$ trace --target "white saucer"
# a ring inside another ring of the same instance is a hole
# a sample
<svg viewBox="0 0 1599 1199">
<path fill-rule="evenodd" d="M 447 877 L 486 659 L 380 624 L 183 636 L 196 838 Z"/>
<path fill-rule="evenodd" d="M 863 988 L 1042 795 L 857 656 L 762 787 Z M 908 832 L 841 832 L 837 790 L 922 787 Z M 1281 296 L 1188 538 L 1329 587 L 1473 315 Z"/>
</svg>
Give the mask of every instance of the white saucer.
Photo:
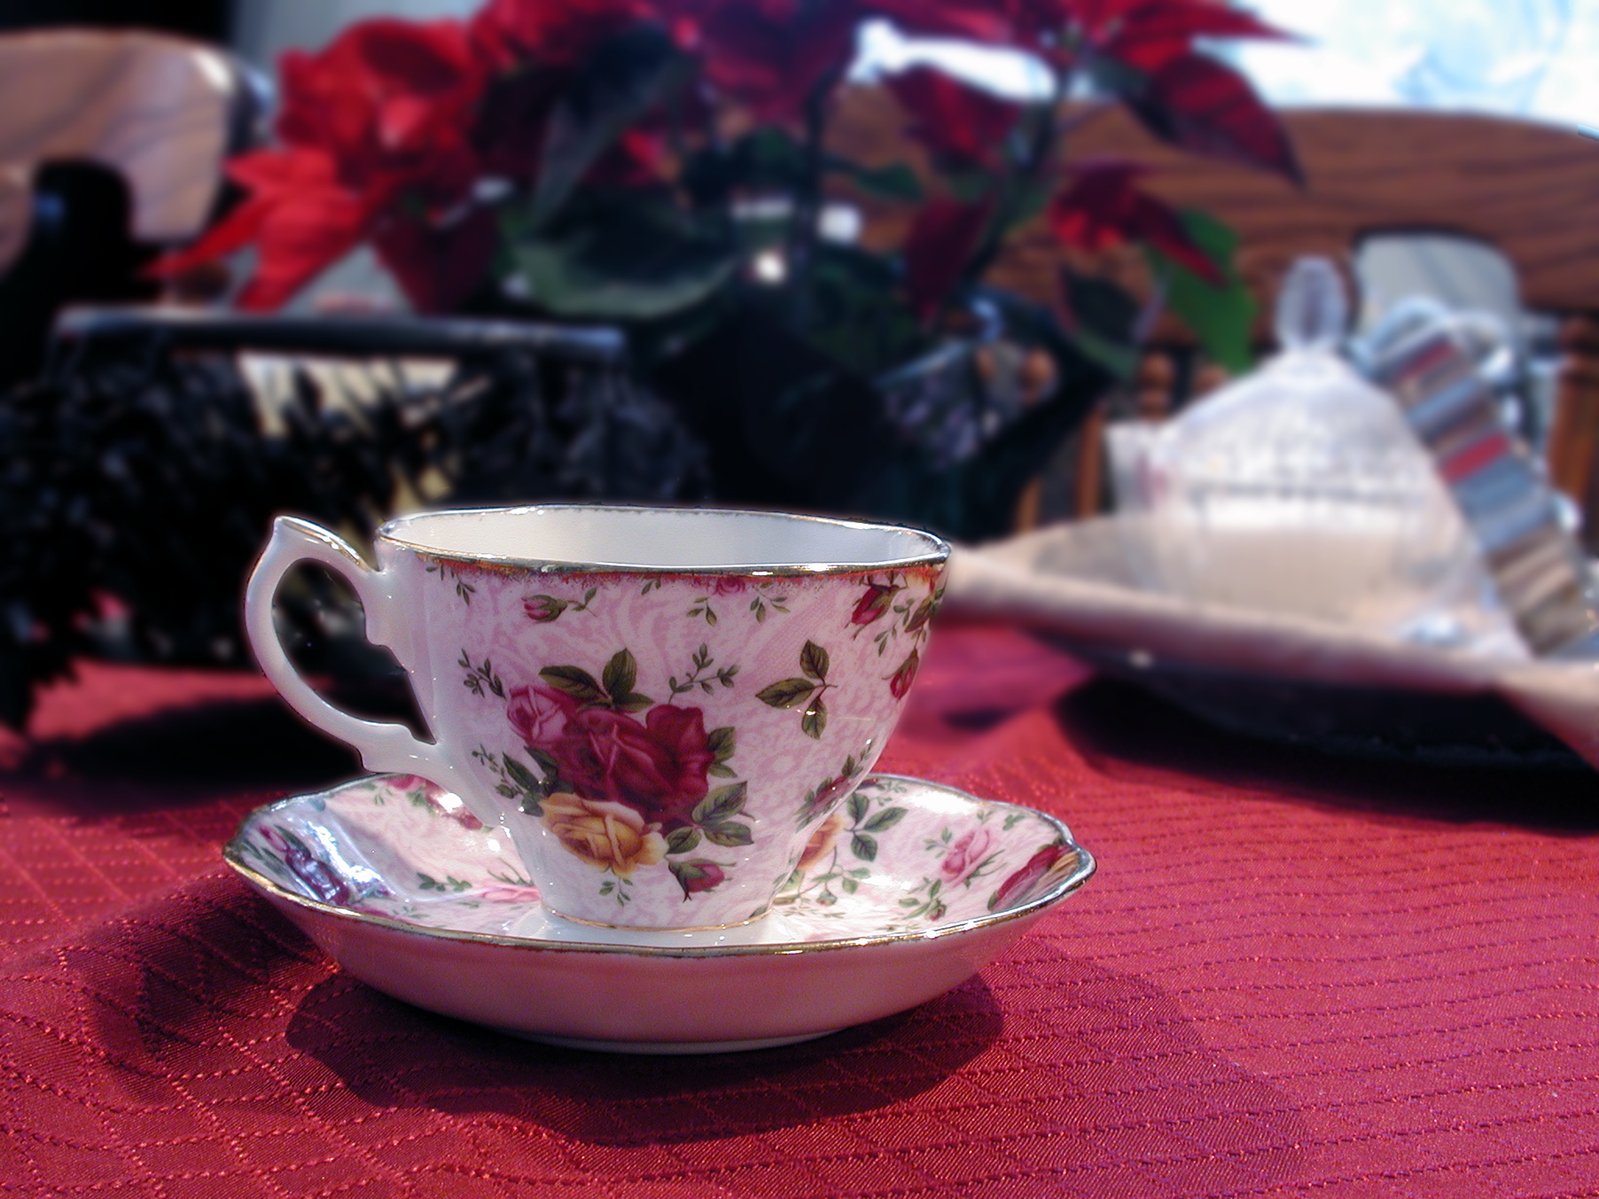
<svg viewBox="0 0 1599 1199">
<path fill-rule="evenodd" d="M 1057 819 L 1029 808 L 980 799 L 946 786 L 898 776 L 872 775 L 824 825 L 770 915 L 750 925 L 695 933 L 610 930 L 571 923 L 542 909 L 502 834 L 478 824 L 456 797 L 412 776 L 369 776 L 318 794 L 290 798 L 252 812 L 223 852 L 227 862 L 352 975 L 397 998 L 430 1010 L 554 1044 L 628 1052 L 719 1052 L 792 1043 L 895 1013 L 934 998 L 973 975 L 1092 874 L 1095 862 Z"/>
</svg>

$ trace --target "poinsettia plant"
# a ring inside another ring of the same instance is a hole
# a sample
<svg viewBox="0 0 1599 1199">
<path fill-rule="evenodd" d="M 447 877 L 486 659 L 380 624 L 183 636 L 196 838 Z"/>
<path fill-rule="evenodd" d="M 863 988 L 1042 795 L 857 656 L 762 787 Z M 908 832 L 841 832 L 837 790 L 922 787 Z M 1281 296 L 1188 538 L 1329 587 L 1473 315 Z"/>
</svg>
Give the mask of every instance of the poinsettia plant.
<svg viewBox="0 0 1599 1199">
<path fill-rule="evenodd" d="M 253 244 L 257 265 L 236 301 L 245 308 L 275 309 L 356 246 L 369 244 L 413 305 L 424 312 L 505 311 L 623 326 L 632 336 L 637 363 L 661 391 L 687 396 L 688 417 L 711 435 L 737 424 L 725 461 L 752 444 L 785 443 L 791 478 L 836 457 L 844 419 L 866 445 L 893 411 L 870 413 L 883 380 L 954 341 L 980 338 L 985 304 L 1052 352 L 1062 377 L 1116 360 L 1079 286 L 1027 303 L 986 289 L 984 279 L 1016 229 L 1042 218 L 1065 250 L 1142 243 L 1160 271 L 1187 284 L 1167 294 L 1205 297 L 1237 285 L 1214 224 L 1173 209 L 1144 187 L 1138 163 L 1070 159 L 1071 103 L 1091 91 L 1125 105 L 1156 136 L 1185 149 L 1298 178 L 1293 150 L 1274 116 L 1237 71 L 1202 48 L 1209 39 L 1279 37 L 1277 29 L 1218 0 L 490 0 L 469 20 L 357 22 L 321 52 L 285 55 L 275 145 L 244 154 L 229 167 L 243 199 L 193 246 L 166 259 L 159 269 L 177 273 Z M 957 39 L 1030 55 L 1049 84 L 1031 101 L 1004 98 L 933 64 L 884 78 L 921 166 L 865 164 L 838 155 L 828 135 L 866 22 L 884 19 L 911 36 Z M 828 207 L 844 196 L 904 207 L 902 243 L 877 251 L 829 233 Z M 724 404 L 705 396 L 734 363 L 753 371 Z M 759 460 L 730 491 L 746 491 L 773 473 Z M 1038 436 L 1013 437 L 1036 459 Z M 1014 478 L 1016 461 L 985 467 Z M 805 499 L 800 493 L 719 498 Z"/>
</svg>

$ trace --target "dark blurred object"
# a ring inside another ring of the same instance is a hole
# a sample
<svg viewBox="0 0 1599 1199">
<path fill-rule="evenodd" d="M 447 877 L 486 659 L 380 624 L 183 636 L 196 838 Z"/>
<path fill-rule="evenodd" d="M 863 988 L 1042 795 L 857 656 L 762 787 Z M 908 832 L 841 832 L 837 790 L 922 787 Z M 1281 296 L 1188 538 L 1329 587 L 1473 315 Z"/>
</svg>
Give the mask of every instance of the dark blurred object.
<svg viewBox="0 0 1599 1199">
<path fill-rule="evenodd" d="M 985 297 L 975 304 L 969 326 L 926 353 L 874 377 L 862 376 L 818 351 L 807 339 L 796 336 L 759 298 L 655 370 L 650 382 L 669 398 L 707 448 L 714 498 L 724 503 L 816 511 L 925 525 L 960 541 L 986 541 L 1013 531 L 1019 497 L 1065 436 L 1103 392 L 1111 377 L 1060 334 L 1048 310 L 1013 297 Z"/>
<path fill-rule="evenodd" d="M 630 385 L 620 336 L 607 331 L 502 322 L 384 317 L 215 317 L 184 312 L 83 310 L 65 315 L 46 377 L 0 396 L 0 544 L 0 722 L 22 725 L 38 686 L 67 672 L 74 656 L 114 652 L 152 661 L 236 665 L 245 660 L 239 622 L 239 589 L 275 513 L 292 510 L 362 538 L 394 511 L 429 503 L 475 504 L 546 498 L 694 501 L 705 494 L 699 448 L 667 407 Z M 321 576 L 305 575 L 303 589 L 285 589 L 281 606 L 298 639 L 331 632 L 334 654 L 360 639 L 360 616 Z M 348 360 L 366 393 L 354 398 L 296 361 L 281 404 L 263 403 L 233 356 L 248 349 Z M 406 386 L 398 366 L 400 360 L 446 360 L 442 383 Z"/>
<path fill-rule="evenodd" d="M 1147 186 L 1176 206 L 1200 205 L 1237 234 L 1237 265 L 1250 292 L 1271 296 L 1293 259 L 1319 254 L 1347 264 L 1361 239 L 1380 233 L 1448 233 L 1483 242 L 1501 253 L 1515 270 L 1524 309 L 1562 317 L 1561 358 L 1551 431 L 1545 454 L 1552 482 L 1585 509 L 1587 547 L 1599 549 L 1599 320 L 1599 227 L 1585 215 L 1599 189 L 1599 148 L 1575 130 L 1535 121 L 1476 114 L 1417 111 L 1290 109 L 1281 118 L 1305 167 L 1306 186 L 1300 191 L 1267 174 L 1230 170 L 1203 159 L 1172 153 L 1118 112 L 1107 110 L 1084 118 L 1074 135 L 1074 152 L 1088 156 L 1129 154 L 1154 166 Z M 1197 352 L 1193 336 L 1167 321 L 1157 327 L 1128 406 L 1155 419 L 1224 381 L 1226 374 Z M 1104 506 L 1101 418 L 1085 425 L 1071 510 L 1085 515 Z M 1093 268 L 1138 294 L 1149 274 L 1137 254 L 1104 254 Z M 998 280 L 1020 291 L 1042 284 L 1053 268 L 1042 255 L 1018 260 L 1019 274 Z M 1264 345 L 1270 329 L 1260 322 L 1255 339 Z"/>
<path fill-rule="evenodd" d="M 55 313 L 67 303 L 127 301 L 154 297 L 158 288 L 142 274 L 160 247 L 193 236 L 213 214 L 222 186 L 226 156 L 246 145 L 263 110 L 263 85 L 232 57 L 196 43 L 154 33 L 52 29 L 0 36 L 0 80 L 4 80 L 6 103 L 0 107 L 0 329 L 0 385 L 33 376 L 39 368 Z"/>
<path fill-rule="evenodd" d="M 48 27 L 84 27 L 97 26 L 123 30 L 131 23 L 128 0 L 6 0 L 0 8 L 0 31 L 6 32 Z M 136 23 L 143 29 L 154 30 L 220 43 L 225 42 L 232 31 L 234 0 L 161 0 L 159 6 L 146 4 L 139 7 Z"/>
</svg>

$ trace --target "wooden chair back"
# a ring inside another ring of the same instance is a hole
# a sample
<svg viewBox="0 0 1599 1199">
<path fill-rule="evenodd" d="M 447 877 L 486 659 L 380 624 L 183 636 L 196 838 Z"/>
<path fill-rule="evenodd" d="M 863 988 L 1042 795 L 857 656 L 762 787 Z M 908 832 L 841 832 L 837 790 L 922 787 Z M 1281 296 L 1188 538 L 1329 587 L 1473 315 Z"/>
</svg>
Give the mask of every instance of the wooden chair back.
<svg viewBox="0 0 1599 1199">
<path fill-rule="evenodd" d="M 0 315 L 7 332 L 0 350 L 0 380 L 22 377 L 36 369 L 55 311 L 73 301 L 136 299 L 155 294 L 154 286 L 138 278 L 142 265 L 158 248 L 192 239 L 213 215 L 223 186 L 225 159 L 249 140 L 264 106 L 262 86 L 235 58 L 200 44 L 159 33 L 66 28 L 0 35 L 0 79 L 6 101 L 0 105 Z M 115 177 L 102 187 L 52 177 L 53 167 L 82 164 L 102 168 Z M 52 195 L 48 204 L 37 193 L 42 185 Z"/>
<path fill-rule="evenodd" d="M 0 36 L 0 79 L 4 79 L 7 102 L 0 106 L 0 274 L 26 244 L 28 207 L 21 199 L 41 165 L 59 161 L 91 161 L 115 170 L 126 182 L 130 199 L 130 238 L 150 244 L 174 243 L 193 237 L 211 216 L 221 184 L 225 156 L 236 147 L 240 108 L 248 105 L 252 86 L 235 61 L 216 50 L 178 38 L 146 32 L 56 29 Z"/>
</svg>

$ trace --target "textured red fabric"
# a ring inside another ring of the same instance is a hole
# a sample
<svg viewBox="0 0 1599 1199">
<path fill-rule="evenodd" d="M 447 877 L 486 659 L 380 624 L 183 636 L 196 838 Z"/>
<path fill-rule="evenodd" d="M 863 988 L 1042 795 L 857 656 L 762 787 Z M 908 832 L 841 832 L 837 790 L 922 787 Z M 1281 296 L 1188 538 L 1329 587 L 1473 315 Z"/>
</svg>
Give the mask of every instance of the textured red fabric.
<svg viewBox="0 0 1599 1199">
<path fill-rule="evenodd" d="M 1599 1195 L 1599 791 L 1591 774 L 1470 772 L 1339 761 L 1221 736 L 1010 631 L 941 630 L 886 765 L 1063 814 L 1101 861 L 1100 875 L 982 975 L 919 1010 L 802 1046 L 727 1057 L 634 1059 L 538 1047 L 410 1009 L 349 980 L 219 865 L 218 848 L 251 805 L 353 773 L 350 759 L 294 724 L 259 679 L 94 665 L 46 698 L 34 744 L 0 743 L 0 1194 L 207 1196 L 912 1196 Z"/>
</svg>

